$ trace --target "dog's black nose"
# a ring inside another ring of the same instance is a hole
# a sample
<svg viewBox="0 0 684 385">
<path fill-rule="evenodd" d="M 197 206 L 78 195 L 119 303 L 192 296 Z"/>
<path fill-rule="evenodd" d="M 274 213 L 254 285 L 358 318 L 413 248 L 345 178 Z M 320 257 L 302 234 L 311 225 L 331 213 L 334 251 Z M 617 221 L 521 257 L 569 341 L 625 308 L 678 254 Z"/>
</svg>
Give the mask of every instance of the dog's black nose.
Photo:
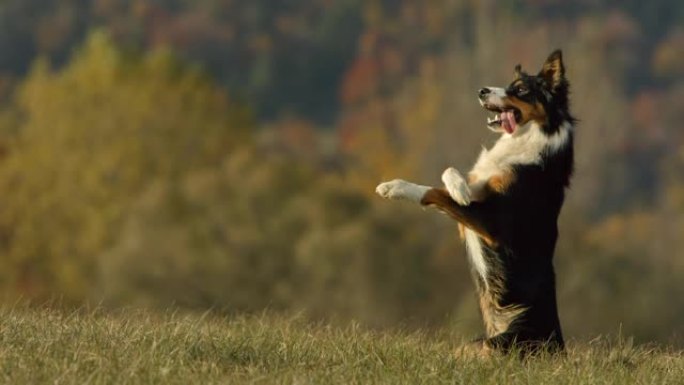
<svg viewBox="0 0 684 385">
<path fill-rule="evenodd" d="M 491 90 L 488 88 L 481 88 L 478 92 L 480 98 L 483 99 L 490 93 L 491 93 Z"/>
</svg>

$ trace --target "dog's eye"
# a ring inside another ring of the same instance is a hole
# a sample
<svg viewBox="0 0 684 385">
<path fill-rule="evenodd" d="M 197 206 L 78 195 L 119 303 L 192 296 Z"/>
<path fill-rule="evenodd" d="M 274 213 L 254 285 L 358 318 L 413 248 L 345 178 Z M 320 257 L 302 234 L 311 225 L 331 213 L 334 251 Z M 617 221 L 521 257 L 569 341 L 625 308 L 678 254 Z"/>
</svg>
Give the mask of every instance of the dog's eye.
<svg viewBox="0 0 684 385">
<path fill-rule="evenodd" d="M 523 96 L 521 95 L 526 95 L 529 91 L 526 87 L 522 86 L 518 86 L 516 90 L 516 92 L 517 94 Z"/>
</svg>

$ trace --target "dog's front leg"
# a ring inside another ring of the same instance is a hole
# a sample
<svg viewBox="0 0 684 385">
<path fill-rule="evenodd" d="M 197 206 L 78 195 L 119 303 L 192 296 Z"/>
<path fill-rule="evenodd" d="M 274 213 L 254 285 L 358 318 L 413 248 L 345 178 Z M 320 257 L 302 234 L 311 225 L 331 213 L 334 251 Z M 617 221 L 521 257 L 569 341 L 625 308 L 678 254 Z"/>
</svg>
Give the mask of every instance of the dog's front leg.
<svg viewBox="0 0 684 385">
<path fill-rule="evenodd" d="M 495 221 L 491 218 L 496 214 L 494 209 L 489 202 L 473 202 L 465 206 L 458 203 L 451 196 L 447 189 L 443 188 L 435 188 L 416 184 L 399 179 L 396 179 L 391 181 L 382 183 L 376 187 L 376 193 L 385 199 L 404 200 L 435 208 L 445 213 L 455 219 L 464 226 L 473 230 L 490 243 L 494 245 L 494 234 L 496 234 Z"/>
<path fill-rule="evenodd" d="M 419 185 L 400 179 L 396 179 L 391 181 L 382 183 L 376 187 L 376 193 L 384 198 L 396 200 L 405 200 L 417 203 L 420 203 L 426 192 L 432 188 L 428 186 Z M 442 179 L 446 189 L 453 200 L 460 205 L 465 206 L 469 205 L 471 201 L 471 192 L 467 182 L 459 172 L 455 169 L 450 167 L 443 172 Z"/>
<path fill-rule="evenodd" d="M 382 183 L 376 187 L 376 193 L 382 197 L 387 199 L 400 200 L 405 200 L 416 203 L 420 203 L 425 195 L 432 187 L 419 185 L 399 179 L 396 179 L 391 181 Z"/>
<path fill-rule="evenodd" d="M 442 174 L 442 180 L 444 185 L 452 199 L 462 206 L 468 206 L 471 202 L 471 190 L 466 180 L 457 170 L 452 167 L 448 167 Z"/>
</svg>

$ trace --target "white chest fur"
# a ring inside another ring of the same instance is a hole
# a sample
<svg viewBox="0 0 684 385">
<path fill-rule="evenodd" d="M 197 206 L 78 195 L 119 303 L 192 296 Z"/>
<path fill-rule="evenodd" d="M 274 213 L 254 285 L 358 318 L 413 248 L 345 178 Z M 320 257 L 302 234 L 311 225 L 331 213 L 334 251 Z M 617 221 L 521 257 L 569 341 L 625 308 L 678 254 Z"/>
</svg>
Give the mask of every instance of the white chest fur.
<svg viewBox="0 0 684 385">
<path fill-rule="evenodd" d="M 513 134 L 504 134 L 490 150 L 484 148 L 469 175 L 476 180 L 487 180 L 494 176 L 509 172 L 514 165 L 526 165 L 539 164 L 542 160 L 542 152 L 554 153 L 566 145 L 569 139 L 572 127 L 570 123 L 566 122 L 561 126 L 558 132 L 550 136 L 544 133 L 539 125 L 533 121 L 521 127 Z"/>
</svg>

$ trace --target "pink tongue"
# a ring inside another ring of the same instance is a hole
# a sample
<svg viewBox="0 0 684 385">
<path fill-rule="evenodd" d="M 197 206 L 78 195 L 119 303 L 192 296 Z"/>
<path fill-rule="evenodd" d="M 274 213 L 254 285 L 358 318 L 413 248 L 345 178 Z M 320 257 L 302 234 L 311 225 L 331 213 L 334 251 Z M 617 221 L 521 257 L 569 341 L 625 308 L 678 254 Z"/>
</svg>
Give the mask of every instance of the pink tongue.
<svg viewBox="0 0 684 385">
<path fill-rule="evenodd" d="M 515 120 L 515 115 L 513 111 L 506 111 L 502 113 L 501 112 L 500 117 L 502 122 L 502 126 L 507 133 L 511 134 L 516 128 L 517 124 Z"/>
</svg>

